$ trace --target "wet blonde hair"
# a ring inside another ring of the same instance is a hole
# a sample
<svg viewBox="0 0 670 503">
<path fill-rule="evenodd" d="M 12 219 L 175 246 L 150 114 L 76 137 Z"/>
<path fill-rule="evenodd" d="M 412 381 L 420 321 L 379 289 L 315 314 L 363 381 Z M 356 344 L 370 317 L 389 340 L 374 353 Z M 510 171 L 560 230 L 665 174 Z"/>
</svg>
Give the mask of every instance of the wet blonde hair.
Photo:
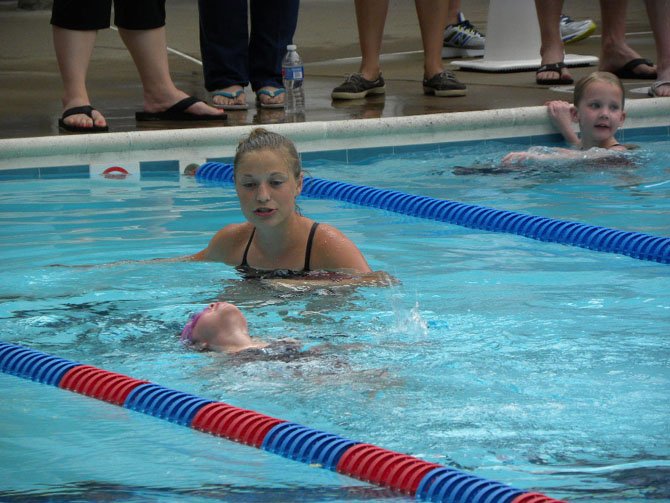
<svg viewBox="0 0 670 503">
<path fill-rule="evenodd" d="M 287 138 L 277 133 L 272 132 L 262 128 L 254 128 L 247 137 L 242 139 L 237 146 L 234 162 L 234 175 L 237 171 L 237 169 L 244 156 L 250 153 L 265 150 L 271 150 L 278 151 L 285 159 L 289 168 L 296 180 L 299 180 L 302 170 L 300 159 L 294 143 Z"/>
<path fill-rule="evenodd" d="M 575 107 L 577 107 L 581 101 L 587 87 L 594 82 L 602 82 L 611 84 L 617 87 L 621 90 L 622 98 L 621 107 L 624 108 L 625 100 L 625 91 L 620 79 L 615 75 L 609 72 L 596 71 L 580 79 L 575 85 L 574 90 L 573 102 Z"/>
</svg>

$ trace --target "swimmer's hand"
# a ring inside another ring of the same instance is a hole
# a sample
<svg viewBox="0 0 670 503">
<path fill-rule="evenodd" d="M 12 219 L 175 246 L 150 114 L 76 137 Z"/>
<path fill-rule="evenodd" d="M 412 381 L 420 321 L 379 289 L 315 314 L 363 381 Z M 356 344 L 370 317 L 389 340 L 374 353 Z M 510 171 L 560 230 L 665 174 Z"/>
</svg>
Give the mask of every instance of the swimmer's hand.
<svg viewBox="0 0 670 503">
<path fill-rule="evenodd" d="M 549 117 L 554 127 L 560 131 L 566 142 L 573 146 L 580 147 L 580 140 L 573 127 L 577 119 L 575 106 L 565 101 L 559 100 L 553 100 L 545 103 Z"/>
</svg>

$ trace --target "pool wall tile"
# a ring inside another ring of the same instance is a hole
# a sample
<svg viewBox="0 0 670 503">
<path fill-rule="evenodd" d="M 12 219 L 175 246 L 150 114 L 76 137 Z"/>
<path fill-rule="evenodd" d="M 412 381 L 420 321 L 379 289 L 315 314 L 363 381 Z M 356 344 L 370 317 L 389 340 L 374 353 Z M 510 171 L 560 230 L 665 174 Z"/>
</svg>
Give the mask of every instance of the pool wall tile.
<svg viewBox="0 0 670 503">
<path fill-rule="evenodd" d="M 78 166 L 66 166 L 48 167 L 40 168 L 40 178 L 89 178 L 90 174 L 89 165 L 80 165 Z"/>
<path fill-rule="evenodd" d="M 649 136 L 660 137 L 664 140 L 667 140 L 667 137 L 670 136 L 670 126 L 666 127 L 653 127 L 629 129 L 622 129 L 619 136 L 621 141 L 627 142 L 647 140 Z"/>
<path fill-rule="evenodd" d="M 40 168 L 21 168 L 19 169 L 12 169 L 0 170 L 0 180 L 10 180 L 33 179 L 40 179 Z"/>
<path fill-rule="evenodd" d="M 327 161 L 347 163 L 348 157 L 348 151 L 345 149 L 339 149 L 335 150 L 331 150 L 308 152 L 301 153 L 301 158 L 303 162 L 307 162 L 314 163 L 320 161 Z"/>
<path fill-rule="evenodd" d="M 178 160 L 167 160 L 165 161 L 150 161 L 140 162 L 140 179 L 144 180 L 146 179 L 159 180 L 178 180 L 180 175 L 180 164 Z"/>
<path fill-rule="evenodd" d="M 348 150 L 347 163 L 356 163 L 364 161 L 371 158 L 380 156 L 389 155 L 393 155 L 394 151 L 394 146 L 390 146 L 386 147 L 382 147 L 362 148 L 352 149 Z"/>
</svg>

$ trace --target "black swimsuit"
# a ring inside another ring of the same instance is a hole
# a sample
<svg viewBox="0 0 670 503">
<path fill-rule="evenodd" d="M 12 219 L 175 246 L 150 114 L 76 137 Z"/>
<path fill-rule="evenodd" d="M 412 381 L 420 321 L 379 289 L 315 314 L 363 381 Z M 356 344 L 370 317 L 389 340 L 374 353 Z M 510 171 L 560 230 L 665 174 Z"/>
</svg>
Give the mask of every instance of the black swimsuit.
<svg viewBox="0 0 670 503">
<path fill-rule="evenodd" d="M 246 277 L 284 277 L 304 274 L 310 272 L 310 260 L 313 241 L 316 230 L 319 224 L 318 222 L 314 222 L 311 227 L 306 245 L 304 266 L 301 271 L 283 270 L 263 270 L 250 267 L 247 261 L 248 252 L 255 234 L 255 227 L 253 229 L 243 254 L 242 263 L 235 268 Z"/>
</svg>

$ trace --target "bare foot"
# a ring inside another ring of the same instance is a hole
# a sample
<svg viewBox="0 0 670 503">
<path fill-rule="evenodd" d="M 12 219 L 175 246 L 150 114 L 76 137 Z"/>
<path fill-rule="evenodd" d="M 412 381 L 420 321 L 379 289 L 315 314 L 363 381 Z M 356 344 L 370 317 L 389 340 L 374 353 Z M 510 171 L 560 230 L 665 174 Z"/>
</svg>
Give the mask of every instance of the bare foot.
<svg viewBox="0 0 670 503">
<path fill-rule="evenodd" d="M 247 108 L 246 95 L 242 86 L 240 85 L 234 85 L 222 89 L 218 89 L 212 93 L 212 102 L 216 108 L 220 108 L 227 109 L 227 108 L 236 109 Z"/>
<path fill-rule="evenodd" d="M 626 44 L 622 44 L 615 46 L 603 47 L 600 58 L 599 70 L 615 73 L 620 70 L 629 62 L 636 59 L 642 59 L 639 54 Z M 656 75 L 656 65 L 651 66 L 646 64 L 640 64 L 630 70 L 635 74 L 641 76 L 647 76 L 653 79 Z"/>
<path fill-rule="evenodd" d="M 152 113 L 165 111 L 183 99 L 188 97 L 188 95 L 182 91 L 176 90 L 176 92 L 161 97 L 160 99 L 152 98 L 145 96 L 144 111 Z M 198 101 L 186 109 L 184 113 L 190 113 L 196 115 L 210 115 L 214 116 L 225 115 L 225 111 L 213 107 L 201 101 Z"/>
<path fill-rule="evenodd" d="M 548 49 L 541 48 L 541 65 L 563 63 L 565 57 L 562 45 Z M 550 70 L 548 71 L 536 73 L 536 81 L 551 80 L 561 80 L 569 83 L 573 78 L 568 69 L 564 67 L 559 72 Z"/>
<path fill-rule="evenodd" d="M 285 98 L 285 92 L 283 88 L 279 88 L 271 86 L 264 86 L 256 92 L 258 100 L 261 106 L 265 106 L 278 107 L 283 106 Z"/>
<path fill-rule="evenodd" d="M 654 97 L 670 97 L 670 81 L 663 80 L 659 80 L 652 84 L 652 91 Z"/>
<path fill-rule="evenodd" d="M 100 112 L 95 109 L 91 111 L 92 118 L 83 113 L 70 115 L 63 119 L 63 123 L 70 127 L 91 128 L 94 126 L 101 127 L 106 127 L 107 125 L 105 118 Z M 72 108 L 83 106 L 89 106 L 91 105 L 71 102 L 64 106 L 64 112 Z"/>
</svg>

